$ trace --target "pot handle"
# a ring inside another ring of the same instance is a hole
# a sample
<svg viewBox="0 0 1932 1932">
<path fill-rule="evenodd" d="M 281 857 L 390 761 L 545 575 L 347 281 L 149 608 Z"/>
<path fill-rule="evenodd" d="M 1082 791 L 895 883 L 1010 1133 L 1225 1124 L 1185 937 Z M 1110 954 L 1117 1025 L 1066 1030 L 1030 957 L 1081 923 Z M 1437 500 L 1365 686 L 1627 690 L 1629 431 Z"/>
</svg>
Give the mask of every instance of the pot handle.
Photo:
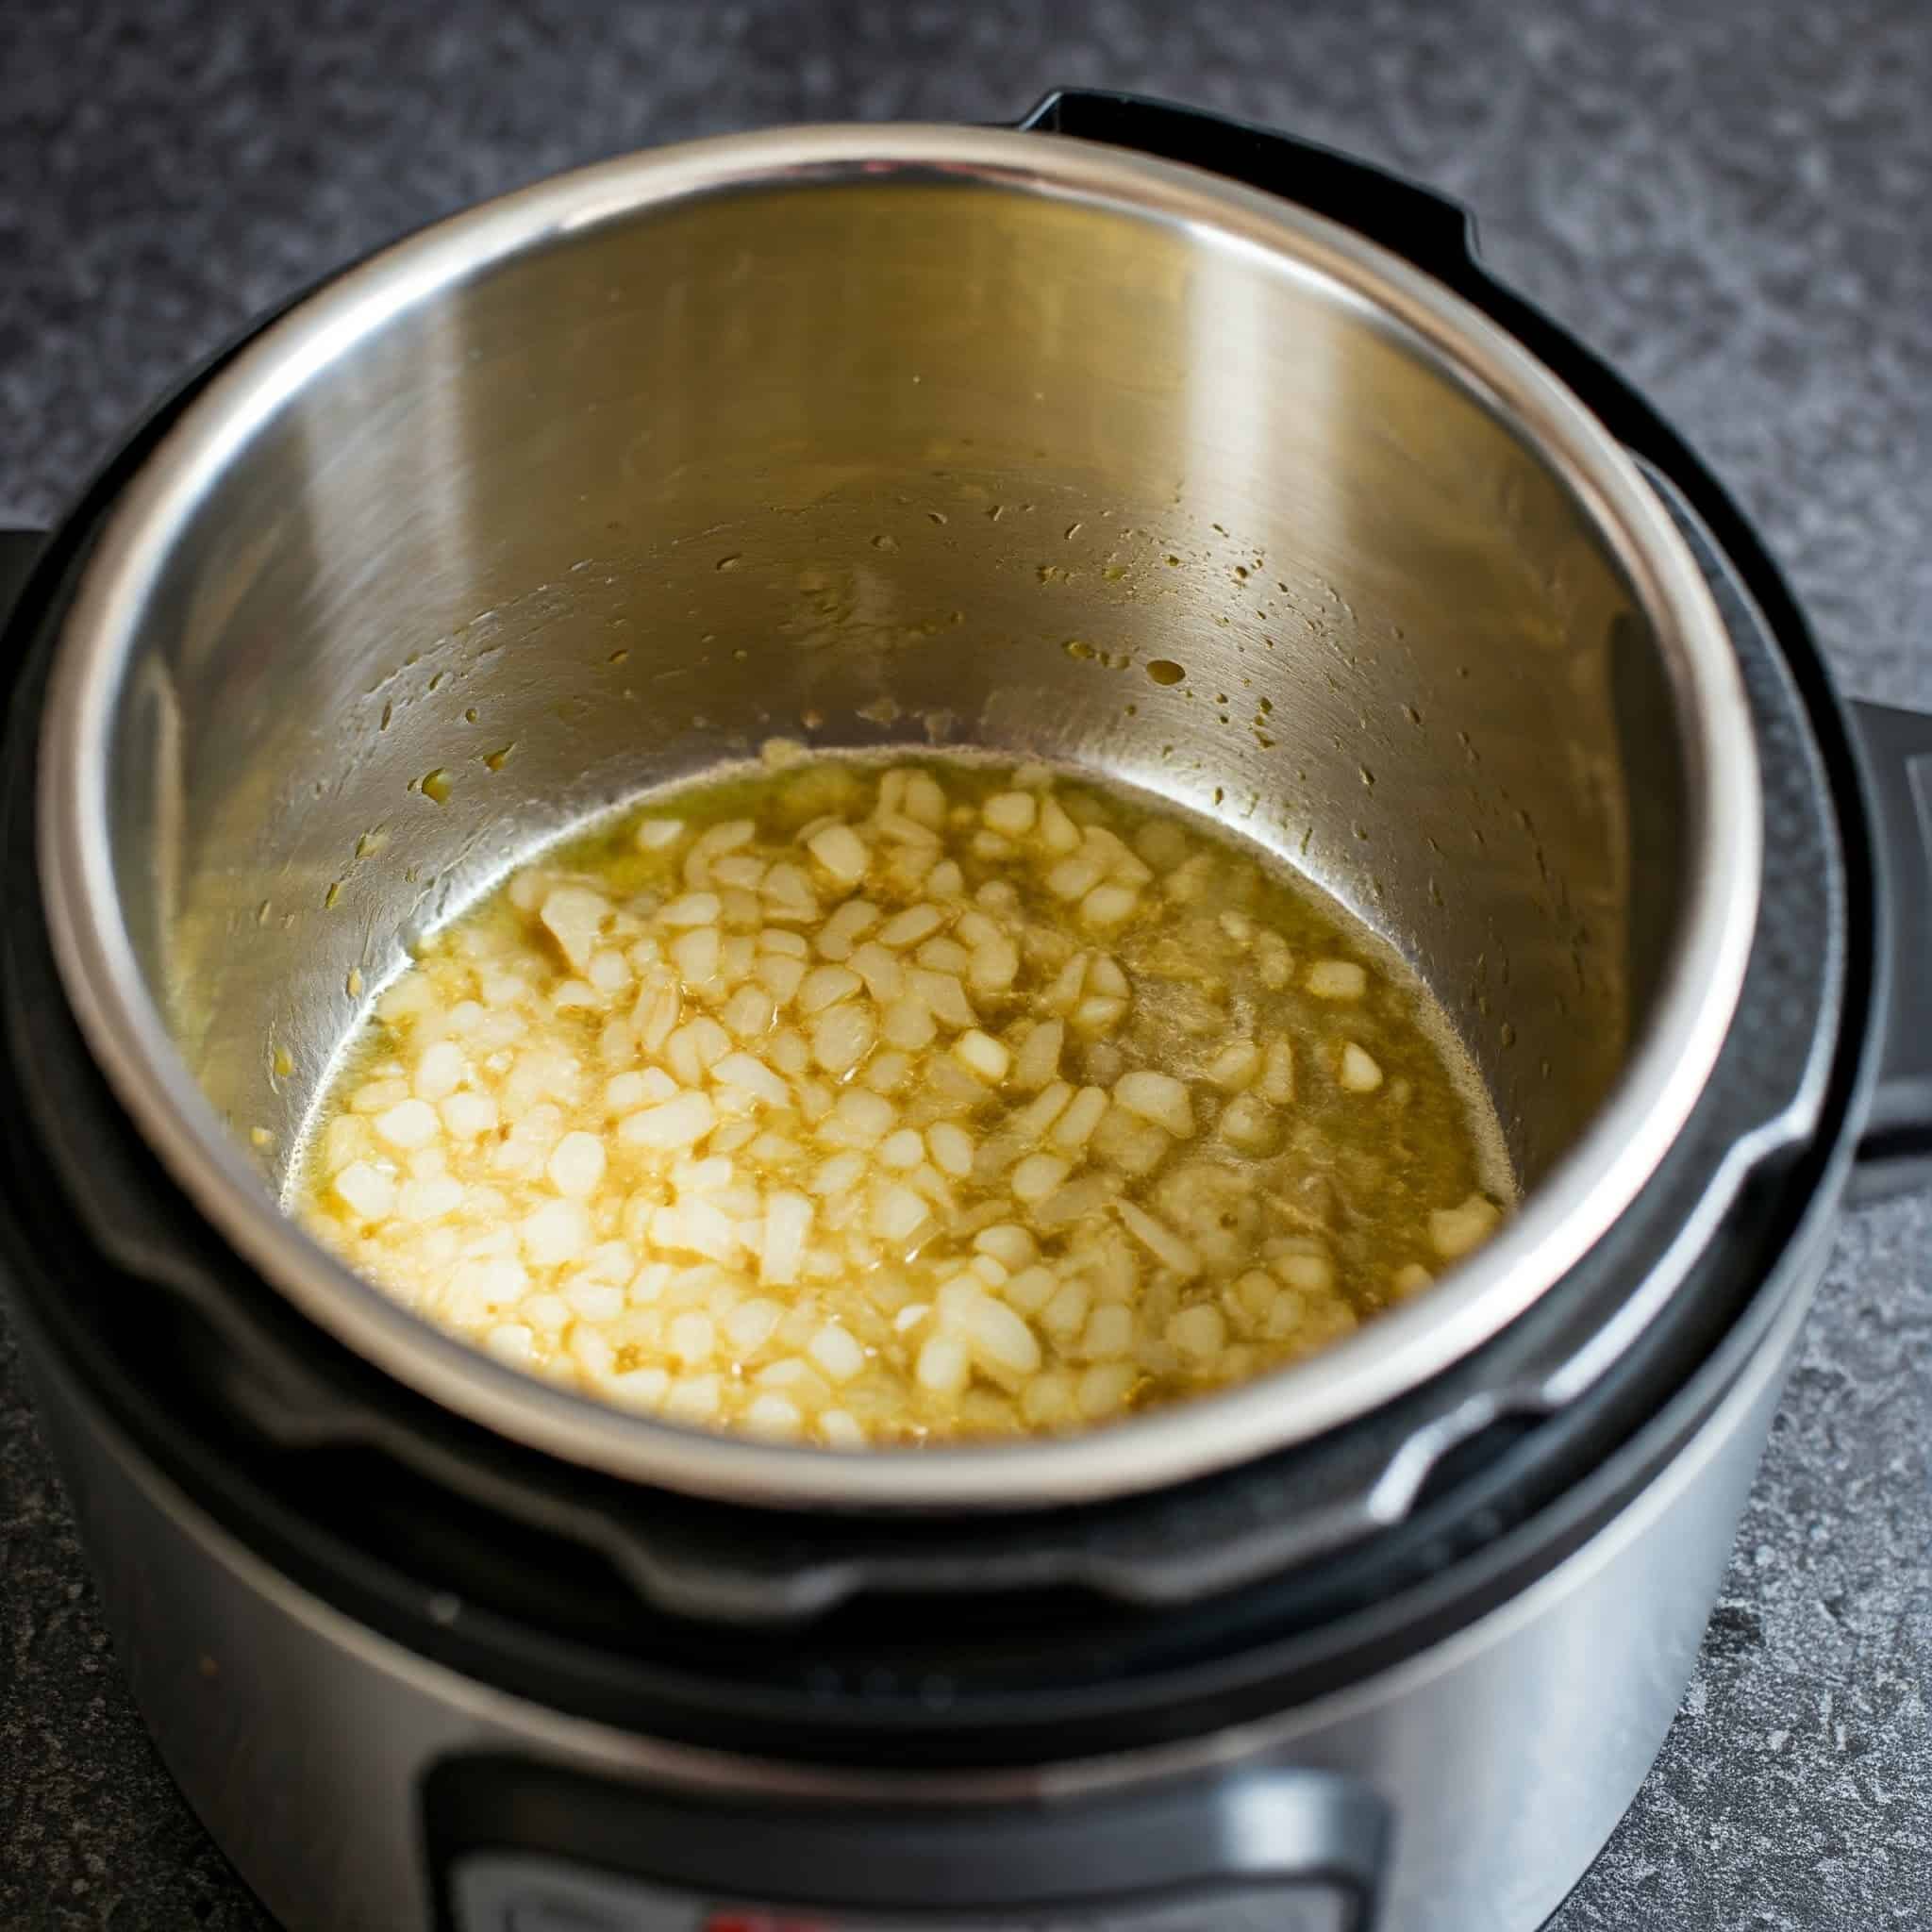
<svg viewBox="0 0 1932 1932">
<path fill-rule="evenodd" d="M 1874 1007 L 1883 1021 L 1877 1079 L 1849 1191 L 1855 1201 L 1875 1200 L 1932 1182 L 1932 715 L 1857 700 L 1849 705 L 1856 740 L 1864 763 L 1881 881 Z"/>
</svg>

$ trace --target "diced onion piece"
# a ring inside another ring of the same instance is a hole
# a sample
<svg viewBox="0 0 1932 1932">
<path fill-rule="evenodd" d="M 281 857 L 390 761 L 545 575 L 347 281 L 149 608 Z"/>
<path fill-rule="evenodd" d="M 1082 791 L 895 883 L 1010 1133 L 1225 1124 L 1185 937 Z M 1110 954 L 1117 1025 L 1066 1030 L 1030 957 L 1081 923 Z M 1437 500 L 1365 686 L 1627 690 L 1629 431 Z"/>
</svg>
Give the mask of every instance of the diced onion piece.
<svg viewBox="0 0 1932 1932">
<path fill-rule="evenodd" d="M 760 895 L 768 906 L 770 918 L 790 923 L 815 920 L 819 915 L 819 903 L 808 875 L 799 867 L 781 861 L 769 868 L 760 888 Z"/>
<path fill-rule="evenodd" d="M 738 987 L 720 1012 L 721 1022 L 741 1041 L 751 1042 L 761 1039 L 770 1028 L 775 1017 L 775 1001 L 770 990 L 763 985 L 747 983 Z"/>
<path fill-rule="evenodd" d="M 563 1297 L 573 1311 L 580 1320 L 595 1323 L 608 1323 L 614 1320 L 624 1309 L 625 1296 L 622 1289 L 610 1284 L 574 1276 Z"/>
<path fill-rule="evenodd" d="M 966 1178 L 972 1172 L 975 1148 L 973 1136 L 956 1123 L 941 1122 L 926 1129 L 925 1141 L 935 1164 L 944 1173 L 958 1178 Z"/>
<path fill-rule="evenodd" d="M 669 1372 L 660 1366 L 650 1364 L 614 1374 L 605 1387 L 613 1400 L 625 1407 L 648 1412 L 656 1410 L 663 1405 L 671 1381 Z"/>
<path fill-rule="evenodd" d="M 1079 912 L 1083 924 L 1097 930 L 1111 931 L 1124 924 L 1133 918 L 1141 904 L 1139 892 L 1130 887 L 1117 883 L 1109 882 L 1097 885 L 1081 899 Z"/>
<path fill-rule="evenodd" d="M 1049 794 L 1041 798 L 1038 815 L 1038 831 L 1041 843 L 1048 854 L 1058 858 L 1078 851 L 1081 841 L 1079 832 L 1058 801 Z"/>
<path fill-rule="evenodd" d="M 1132 1364 L 1124 1362 L 1096 1363 L 1082 1374 L 1076 1385 L 1075 1401 L 1082 1416 L 1089 1421 L 1098 1421 L 1118 1409 L 1132 1391 L 1140 1374 Z"/>
<path fill-rule="evenodd" d="M 853 997 L 863 990 L 863 983 L 858 974 L 841 964 L 827 964 L 814 968 L 806 974 L 795 996 L 794 1005 L 801 1015 L 810 1017 L 843 1000 Z"/>
<path fill-rule="evenodd" d="M 427 1046 L 418 1059 L 412 1084 L 415 1096 L 426 1102 L 439 1102 L 453 1094 L 465 1079 L 467 1072 L 462 1052 L 454 1041 L 443 1039 Z"/>
<path fill-rule="evenodd" d="M 989 798 L 982 808 L 982 819 L 988 829 L 1010 839 L 1022 837 L 1033 829 L 1038 810 L 1038 802 L 1032 794 L 1022 791 L 1007 791 Z"/>
<path fill-rule="evenodd" d="M 1161 1127 L 1177 1138 L 1187 1138 L 1196 1130 L 1191 1101 L 1185 1083 L 1174 1076 L 1150 1069 L 1137 1069 L 1122 1074 L 1113 1086 L 1113 1101 L 1126 1110 Z"/>
<path fill-rule="evenodd" d="M 1253 1156 L 1264 1156 L 1274 1152 L 1280 1143 L 1282 1129 L 1278 1118 L 1269 1106 L 1253 1093 L 1242 1093 L 1230 1101 L 1216 1124 L 1221 1137 L 1237 1151 Z"/>
<path fill-rule="evenodd" d="M 976 1016 L 957 975 L 916 968 L 908 974 L 910 992 L 924 1003 L 941 1024 L 957 1028 L 967 1028 L 975 1025 Z"/>
<path fill-rule="evenodd" d="M 613 996 L 630 984 L 633 975 L 630 965 L 622 952 L 607 947 L 592 955 L 586 975 L 597 991 L 607 996 Z"/>
<path fill-rule="evenodd" d="M 1226 1043 L 1209 1061 L 1205 1071 L 1207 1078 L 1220 1090 L 1230 1094 L 1241 1091 L 1252 1086 L 1261 1071 L 1263 1054 L 1252 1040 L 1238 1040 Z"/>
<path fill-rule="evenodd" d="M 1081 999 L 1072 1016 L 1073 1025 L 1086 1037 L 1104 1036 L 1117 1026 L 1125 1014 L 1127 1003 L 1122 999 L 1095 996 Z"/>
<path fill-rule="evenodd" d="M 1431 1242 L 1438 1253 L 1446 1259 L 1457 1259 L 1472 1252 L 1485 1241 L 1500 1221 L 1500 1210 L 1481 1193 L 1473 1193 L 1457 1208 L 1431 1210 L 1428 1219 Z"/>
<path fill-rule="evenodd" d="M 1362 1093 L 1374 1091 L 1382 1086 L 1384 1077 L 1380 1065 L 1358 1044 L 1351 1041 L 1343 1043 L 1340 1061 L 1338 1077 L 1341 1085 L 1347 1091 Z"/>
<path fill-rule="evenodd" d="M 609 902 L 597 892 L 581 886 L 564 885 L 554 888 L 544 898 L 538 918 L 550 933 L 574 972 L 580 974 L 586 969 L 604 923 L 611 913 Z"/>
<path fill-rule="evenodd" d="M 1009 1050 L 999 1041 L 976 1027 L 961 1033 L 953 1044 L 953 1056 L 972 1073 L 990 1084 L 996 1084 L 1006 1075 L 1011 1061 Z"/>
<path fill-rule="evenodd" d="M 1002 1295 L 1007 1302 L 1024 1315 L 1037 1316 L 1051 1302 L 1060 1286 L 1058 1276 L 1047 1267 L 1036 1264 L 1011 1275 L 1001 1287 Z"/>
<path fill-rule="evenodd" d="M 808 1353 L 820 1369 L 836 1384 L 846 1382 L 861 1371 L 865 1363 L 865 1353 L 859 1342 L 844 1328 L 834 1323 L 829 1323 L 818 1330 L 808 1346 Z"/>
<path fill-rule="evenodd" d="M 1000 936 L 978 943 L 969 956 L 966 975 L 971 991 L 982 999 L 995 997 L 1010 989 L 1019 973 L 1020 959 L 1018 948 L 1009 938 Z"/>
<path fill-rule="evenodd" d="M 459 1091 L 452 1094 L 441 1104 L 440 1113 L 444 1128 L 452 1137 L 460 1141 L 472 1141 L 495 1130 L 499 1118 L 497 1103 L 492 1096 L 485 1093 Z"/>
<path fill-rule="evenodd" d="M 1099 885 L 1104 875 L 1104 867 L 1097 861 L 1084 855 L 1062 859 L 1048 870 L 1044 882 L 1046 889 L 1054 897 L 1067 902 L 1081 901 Z"/>
<path fill-rule="evenodd" d="M 908 1185 L 895 1184 L 879 1188 L 874 1194 L 869 1222 L 874 1233 L 883 1240 L 898 1242 L 909 1241 L 924 1228 L 931 1220 L 931 1210 L 926 1201 Z"/>
<path fill-rule="evenodd" d="M 555 1266 L 575 1259 L 589 1243 L 591 1229 L 588 1212 L 581 1202 L 568 1198 L 543 1202 L 524 1218 L 518 1232 L 527 1259 L 539 1266 Z"/>
<path fill-rule="evenodd" d="M 768 1297 L 756 1296 L 738 1303 L 724 1313 L 721 1324 L 728 1348 L 740 1361 L 757 1354 L 775 1332 L 785 1313 L 784 1305 Z M 770 1211 L 768 1208 L 765 1238 L 769 1243 L 771 1231 Z"/>
<path fill-rule="evenodd" d="M 847 961 L 859 939 L 879 922 L 880 913 L 875 906 L 862 899 L 852 899 L 836 908 L 814 935 L 811 943 L 822 958 L 836 962 Z"/>
<path fill-rule="evenodd" d="M 594 1192 L 603 1178 L 608 1159 L 602 1138 L 586 1131 L 575 1131 L 564 1135 L 552 1151 L 545 1171 L 552 1185 L 562 1194 L 583 1200 Z"/>
<path fill-rule="evenodd" d="M 332 1185 L 339 1197 L 364 1222 L 376 1222 L 386 1219 L 394 1209 L 396 1195 L 395 1184 L 389 1176 L 365 1161 L 355 1161 L 335 1176 Z"/>
<path fill-rule="evenodd" d="M 783 1007 L 794 997 L 808 971 L 802 959 L 780 954 L 765 953 L 760 955 L 754 968 L 755 974 L 779 1007 Z"/>
<path fill-rule="evenodd" d="M 906 908 L 886 923 L 876 934 L 880 943 L 894 950 L 901 950 L 919 943 L 938 931 L 944 923 L 944 916 L 939 908 L 928 903 L 921 903 Z"/>
<path fill-rule="evenodd" d="M 1115 1201 L 1116 1209 L 1128 1231 L 1147 1248 L 1161 1264 L 1185 1279 L 1199 1274 L 1202 1265 L 1201 1258 L 1193 1247 L 1160 1221 L 1132 1202 L 1123 1198 Z"/>
<path fill-rule="evenodd" d="M 856 1066 L 869 1052 L 876 1037 L 877 1024 L 870 1005 L 848 1001 L 833 1007 L 817 1017 L 810 1035 L 812 1056 L 817 1064 L 831 1074 L 844 1074 Z"/>
<path fill-rule="evenodd" d="M 1090 1175 L 1056 1190 L 1032 1207 L 1032 1218 L 1042 1232 L 1051 1232 L 1103 1209 L 1113 1197 L 1113 1186 L 1106 1176 Z"/>
<path fill-rule="evenodd" d="M 1026 1156 L 1013 1169 L 1008 1184 L 1014 1198 L 1024 1203 L 1039 1202 L 1053 1192 L 1071 1172 L 1071 1163 L 1063 1158 L 1041 1153 Z"/>
<path fill-rule="evenodd" d="M 1366 991 L 1367 976 L 1364 968 L 1356 962 L 1331 958 L 1315 960 L 1308 968 L 1306 982 L 1308 991 L 1318 998 L 1330 1001 L 1356 1001 L 1361 999 Z"/>
<path fill-rule="evenodd" d="M 672 1355 L 686 1368 L 701 1367 L 709 1361 L 716 1351 L 717 1340 L 716 1326 L 709 1314 L 690 1309 L 674 1317 L 667 1326 L 666 1341 Z"/>
<path fill-rule="evenodd" d="M 658 923 L 672 928 L 691 928 L 718 924 L 721 913 L 720 900 L 714 892 L 701 891 L 684 894 L 659 908 L 656 916 Z"/>
<path fill-rule="evenodd" d="M 870 853 L 865 843 L 849 825 L 840 824 L 824 828 L 808 841 L 808 847 L 813 858 L 838 884 L 848 888 L 864 878 L 870 861 Z"/>
<path fill-rule="evenodd" d="M 1089 965 L 1089 957 L 1083 953 L 1072 957 L 1043 995 L 1044 1002 L 1051 1011 L 1063 1014 L 1070 1011 L 1078 1001 L 1084 988 Z"/>
<path fill-rule="evenodd" d="M 754 1053 L 722 1053 L 711 1064 L 711 1077 L 722 1086 L 731 1086 L 762 1101 L 770 1108 L 788 1108 L 792 1102 L 792 1091 Z"/>
<path fill-rule="evenodd" d="M 1115 1302 L 1096 1307 L 1088 1318 L 1080 1339 L 1081 1351 L 1093 1360 L 1118 1359 L 1132 1354 L 1137 1339 L 1137 1324 L 1133 1311 L 1126 1304 Z"/>
<path fill-rule="evenodd" d="M 1036 1092 L 1053 1081 L 1058 1072 L 1065 1036 L 1063 1021 L 1052 1019 L 1036 1025 L 1022 1043 L 1012 1068 L 1012 1084 L 1022 1092 Z"/>
<path fill-rule="evenodd" d="M 1073 1152 L 1085 1147 L 1109 1105 L 1105 1090 L 1095 1086 L 1079 1089 L 1052 1125 L 1051 1138 L 1054 1145 L 1067 1152 Z"/>
<path fill-rule="evenodd" d="M 1093 1293 L 1086 1280 L 1078 1277 L 1057 1284 L 1056 1291 L 1041 1311 L 1040 1318 L 1042 1326 L 1064 1347 L 1070 1346 L 1088 1320 Z"/>
<path fill-rule="evenodd" d="M 976 1253 L 992 1256 L 1010 1270 L 1019 1270 L 1032 1263 L 1038 1255 L 1038 1243 L 1025 1228 L 1016 1224 L 1005 1223 L 982 1228 L 974 1236 L 973 1246 Z"/>
<path fill-rule="evenodd" d="M 619 1141 L 627 1147 L 666 1150 L 692 1145 L 707 1135 L 716 1124 L 716 1112 L 709 1096 L 701 1091 L 686 1091 L 675 1099 L 625 1117 L 618 1125 Z"/>
<path fill-rule="evenodd" d="M 1333 1265 L 1325 1256 L 1310 1252 L 1292 1251 L 1275 1257 L 1271 1265 L 1274 1273 L 1284 1284 L 1312 1293 L 1326 1293 L 1332 1290 L 1335 1278 Z"/>
<path fill-rule="evenodd" d="M 647 1053 L 657 1053 L 678 1022 L 682 1008 L 682 994 L 677 974 L 666 968 L 658 968 L 645 974 L 631 1015 L 641 1046 Z"/>
<path fill-rule="evenodd" d="M 716 1416 L 721 1406 L 722 1391 L 720 1378 L 715 1374 L 682 1377 L 673 1381 L 663 1399 L 662 1411 L 666 1418 L 675 1422 L 695 1424 L 707 1423 Z"/>
<path fill-rule="evenodd" d="M 717 976 L 722 958 L 722 936 L 716 926 L 696 926 L 680 934 L 669 948 L 669 957 L 686 989 L 702 990 L 710 986 Z"/>
<path fill-rule="evenodd" d="M 535 1336 L 527 1325 L 518 1323 L 493 1324 L 486 1334 L 484 1340 L 487 1352 L 499 1362 L 514 1368 L 529 1368 L 535 1357 Z"/>
<path fill-rule="evenodd" d="M 908 774 L 901 807 L 907 817 L 934 831 L 941 829 L 946 822 L 947 803 L 942 786 L 930 772 L 915 771 Z"/>
<path fill-rule="evenodd" d="M 765 1196 L 765 1235 L 758 1257 L 758 1279 L 767 1287 L 789 1287 L 796 1282 L 813 1213 L 810 1199 L 788 1188 Z"/>
<path fill-rule="evenodd" d="M 920 1052 L 931 1044 L 938 1031 L 931 1008 L 921 998 L 909 995 L 891 1001 L 881 1015 L 881 1034 L 891 1047 L 910 1052 Z"/>
<path fill-rule="evenodd" d="M 922 1346 L 917 1360 L 915 1374 L 920 1386 L 935 1395 L 955 1395 L 964 1389 L 971 1375 L 971 1359 L 965 1343 L 954 1334 L 940 1331 L 929 1337 Z"/>
<path fill-rule="evenodd" d="M 1065 1082 L 1056 1081 L 1012 1117 L 1012 1131 L 1024 1141 L 1033 1141 L 1046 1134 L 1074 1097 L 1074 1089 Z"/>
<path fill-rule="evenodd" d="M 400 1101 L 375 1116 L 373 1124 L 377 1137 L 397 1149 L 413 1150 L 425 1146 L 440 1135 L 442 1128 L 436 1109 L 423 1099 L 411 1097 Z"/>
<path fill-rule="evenodd" d="M 1040 1343 L 1024 1317 L 1004 1302 L 983 1294 L 964 1310 L 956 1332 L 963 1339 L 975 1363 L 987 1373 L 1006 1382 L 1036 1372 L 1041 1364 Z"/>
<path fill-rule="evenodd" d="M 634 841 L 639 850 L 649 853 L 665 851 L 677 842 L 685 831 L 684 821 L 674 818 L 646 818 L 640 823 L 634 835 Z"/>
<path fill-rule="evenodd" d="M 1166 1331 L 1167 1341 L 1185 1357 L 1197 1364 L 1210 1363 L 1218 1357 L 1226 1344 L 1226 1324 L 1222 1311 L 1212 1304 L 1200 1304 L 1178 1310 L 1169 1321 Z"/>
</svg>

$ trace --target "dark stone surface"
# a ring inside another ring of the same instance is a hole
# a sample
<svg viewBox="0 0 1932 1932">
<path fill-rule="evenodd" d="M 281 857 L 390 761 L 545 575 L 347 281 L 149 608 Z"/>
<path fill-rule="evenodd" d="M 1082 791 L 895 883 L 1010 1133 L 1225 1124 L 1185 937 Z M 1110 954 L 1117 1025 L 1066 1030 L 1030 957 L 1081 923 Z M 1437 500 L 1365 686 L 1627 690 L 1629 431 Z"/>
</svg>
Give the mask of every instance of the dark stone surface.
<svg viewBox="0 0 1932 1932">
<path fill-rule="evenodd" d="M 175 0 L 72 6 L 0 0 L 0 522 L 47 520 L 158 386 L 270 300 L 395 230 L 558 168 L 645 142 L 793 119 L 1011 117 L 1052 81 L 1097 82 L 1168 93 L 1300 130 L 1417 173 L 1481 208 L 1491 259 L 1656 393 L 1762 522 L 1852 691 L 1932 706 L 1932 13 L 1918 0 L 1720 5 L 1231 5 L 589 7 L 558 0 L 482 10 L 340 0 L 225 8 Z M 1932 1525 L 1924 1445 L 1932 1407 L 1932 1207 L 1919 1201 L 1865 1212 L 1846 1223 L 1684 1710 L 1636 1807 L 1557 1923 L 1557 1932 L 1802 1932 L 1932 1924 L 1932 1763 L 1926 1708 Z M 37 1432 L 0 1308 L 0 1927 L 254 1930 L 267 1924 L 193 1823 L 153 1755 L 115 1668 L 59 1488 Z"/>
</svg>

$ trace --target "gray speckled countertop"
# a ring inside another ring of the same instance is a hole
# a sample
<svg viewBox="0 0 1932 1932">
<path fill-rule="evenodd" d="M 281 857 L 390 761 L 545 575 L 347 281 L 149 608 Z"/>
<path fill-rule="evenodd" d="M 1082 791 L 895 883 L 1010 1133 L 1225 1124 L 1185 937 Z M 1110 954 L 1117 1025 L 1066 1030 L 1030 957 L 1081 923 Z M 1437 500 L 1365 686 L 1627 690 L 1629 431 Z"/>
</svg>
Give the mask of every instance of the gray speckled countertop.
<svg viewBox="0 0 1932 1932">
<path fill-rule="evenodd" d="M 593 7 L 552 0 L 473 9 L 347 0 L 233 7 L 0 0 L 0 523 L 47 521 L 158 388 L 267 302 L 393 232 L 533 176 L 630 146 L 789 119 L 1010 117 L 1057 80 L 1153 91 L 1284 125 L 1406 169 L 1476 206 L 1493 263 L 1622 365 L 1685 427 L 1763 525 L 1850 691 L 1932 707 L 1932 10 L 1921 1 L 1407 6 L 1377 0 L 1287 7 L 1221 5 Z M 1871 1209 L 1847 1221 L 1758 1480 L 1698 1674 L 1655 1773 L 1608 1850 L 1555 1923 L 1557 1932 L 1801 1932 L 1932 1925 L 1932 1598 L 1925 1434 L 1932 1408 L 1932 1201 Z M 0 1927 L 235 1932 L 267 1925 L 159 1769 L 123 1685 L 14 1357 L 0 1299 Z"/>
</svg>

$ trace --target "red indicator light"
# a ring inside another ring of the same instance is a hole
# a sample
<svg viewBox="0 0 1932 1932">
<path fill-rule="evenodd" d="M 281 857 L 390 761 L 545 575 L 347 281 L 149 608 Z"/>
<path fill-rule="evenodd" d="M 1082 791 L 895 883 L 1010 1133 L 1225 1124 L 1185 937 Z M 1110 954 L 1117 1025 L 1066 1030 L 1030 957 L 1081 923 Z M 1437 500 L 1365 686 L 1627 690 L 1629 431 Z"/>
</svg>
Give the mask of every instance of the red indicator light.
<svg viewBox="0 0 1932 1932">
<path fill-rule="evenodd" d="M 705 1922 L 703 1932 L 835 1932 L 835 1929 L 821 1923 L 762 1913 L 739 1910 L 724 1910 L 711 1913 Z"/>
</svg>

